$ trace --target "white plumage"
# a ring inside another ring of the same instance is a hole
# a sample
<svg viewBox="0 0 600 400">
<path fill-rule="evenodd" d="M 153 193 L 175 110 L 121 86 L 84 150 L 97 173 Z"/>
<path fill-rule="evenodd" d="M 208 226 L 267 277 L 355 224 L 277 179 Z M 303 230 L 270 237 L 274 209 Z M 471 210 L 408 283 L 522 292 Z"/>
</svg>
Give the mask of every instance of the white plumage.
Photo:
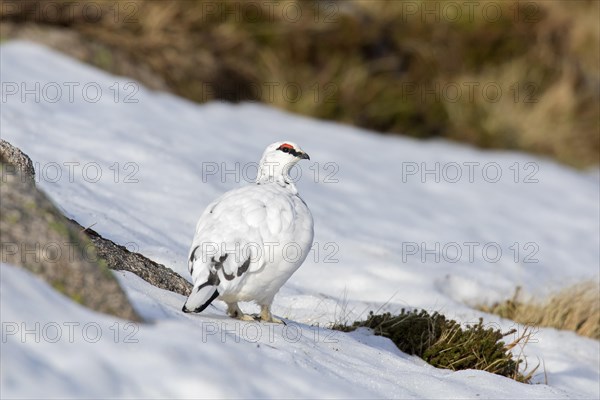
<svg viewBox="0 0 600 400">
<path fill-rule="evenodd" d="M 189 255 L 189 270 L 192 276 L 194 287 L 183 308 L 183 312 L 201 312 L 215 299 L 223 300 L 228 306 L 228 315 L 245 320 L 254 320 L 251 316 L 243 314 L 236 302 L 243 301 L 253 301 L 261 306 L 260 320 L 271 322 L 282 322 L 271 315 L 270 308 L 275 294 L 300 266 L 310 251 L 313 240 L 313 219 L 307 205 L 299 196 L 295 185 L 289 177 L 289 169 L 302 159 L 309 159 L 308 155 L 293 142 L 277 142 L 268 146 L 260 162 L 256 183 L 226 193 L 208 206 L 198 221 L 195 234 Z"/>
</svg>

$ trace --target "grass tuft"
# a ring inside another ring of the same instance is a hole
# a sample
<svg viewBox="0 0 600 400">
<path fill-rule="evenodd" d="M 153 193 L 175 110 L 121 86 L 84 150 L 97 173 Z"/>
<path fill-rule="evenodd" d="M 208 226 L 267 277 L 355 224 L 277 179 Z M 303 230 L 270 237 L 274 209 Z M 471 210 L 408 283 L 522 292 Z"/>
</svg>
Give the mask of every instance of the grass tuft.
<svg viewBox="0 0 600 400">
<path fill-rule="evenodd" d="M 584 282 L 566 288 L 555 294 L 544 301 L 526 300 L 521 300 L 521 287 L 517 288 L 513 298 L 488 306 L 477 307 L 482 311 L 498 315 L 504 318 L 526 325 L 544 327 L 552 327 L 558 329 L 573 331 L 580 335 L 600 340 L 600 291 L 597 282 Z"/>
<path fill-rule="evenodd" d="M 413 355 L 417 355 L 435 367 L 455 370 L 474 369 L 481 370 L 511 378 L 528 384 L 538 367 L 525 374 L 519 373 L 519 367 L 524 360 L 522 349 L 530 339 L 532 332 L 526 329 L 507 344 L 502 339 L 516 333 L 516 329 L 503 333 L 496 329 L 485 327 L 481 318 L 477 324 L 464 326 L 436 312 L 430 314 L 424 310 L 416 310 L 408 311 L 403 308 L 398 316 L 389 313 L 377 314 L 370 312 L 367 320 L 354 322 L 351 326 L 336 324 L 332 329 L 348 332 L 364 327 L 372 329 L 374 333 L 391 339 L 401 351 Z M 517 346 L 521 347 L 521 353 L 515 358 L 510 351 Z"/>
</svg>

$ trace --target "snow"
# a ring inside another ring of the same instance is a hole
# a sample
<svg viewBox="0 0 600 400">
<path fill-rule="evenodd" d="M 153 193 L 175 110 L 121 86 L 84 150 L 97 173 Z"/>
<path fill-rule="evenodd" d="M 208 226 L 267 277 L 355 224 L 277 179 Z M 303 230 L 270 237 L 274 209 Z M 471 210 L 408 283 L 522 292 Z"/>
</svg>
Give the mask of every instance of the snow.
<svg viewBox="0 0 600 400">
<path fill-rule="evenodd" d="M 300 167 L 297 187 L 315 216 L 315 249 L 274 300 L 273 313 L 290 321 L 288 327 L 240 322 L 227 318 L 221 303 L 196 316 L 180 313 L 184 297 L 157 289 L 129 273 L 115 272 L 137 309 L 150 323 L 136 326 L 73 304 L 27 272 L 2 264 L 1 310 L 2 314 L 2 398 L 218 397 L 455 398 L 600 398 L 600 349 L 599 342 L 567 332 L 541 327 L 525 350 L 531 368 L 541 363 L 532 386 L 480 371 L 450 371 L 433 368 L 421 360 L 402 353 L 389 341 L 360 330 L 349 335 L 322 328 L 334 320 L 359 318 L 372 308 L 396 311 L 405 306 L 441 312 L 464 323 L 483 320 L 505 331 L 518 324 L 474 310 L 473 305 L 506 299 L 519 286 L 530 295 L 541 296 L 582 280 L 598 281 L 600 260 L 600 187 L 598 171 L 583 173 L 528 154 L 481 150 L 444 141 L 419 141 L 402 137 L 382 136 L 352 127 L 300 117 L 258 104 L 195 104 L 168 94 L 152 92 L 126 78 L 113 76 L 29 42 L 5 42 L 0 48 L 0 78 L 2 86 L 0 134 L 33 159 L 39 185 L 67 215 L 113 240 L 166 265 L 189 279 L 186 260 L 196 221 L 206 205 L 223 192 L 251 181 L 265 145 L 278 140 L 297 141 L 312 159 Z M 88 323 L 88 334 L 102 333 L 98 341 L 90 344 L 82 329 Z M 51 341 L 57 324 L 62 329 L 56 344 Z M 72 344 L 68 335 L 70 323 L 75 323 Z M 241 304 L 244 310 L 256 311 L 255 305 Z M 35 330 L 23 338 L 24 329 Z"/>
</svg>

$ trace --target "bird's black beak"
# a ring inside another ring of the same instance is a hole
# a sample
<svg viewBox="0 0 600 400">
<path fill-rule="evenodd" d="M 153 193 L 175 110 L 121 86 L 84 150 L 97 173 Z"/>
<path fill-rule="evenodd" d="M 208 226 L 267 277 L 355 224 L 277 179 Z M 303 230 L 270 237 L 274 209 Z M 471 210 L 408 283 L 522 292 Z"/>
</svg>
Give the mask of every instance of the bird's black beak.
<svg viewBox="0 0 600 400">
<path fill-rule="evenodd" d="M 300 153 L 299 155 L 300 159 L 305 159 L 310 160 L 310 158 L 308 154 L 306 153 Z"/>
</svg>

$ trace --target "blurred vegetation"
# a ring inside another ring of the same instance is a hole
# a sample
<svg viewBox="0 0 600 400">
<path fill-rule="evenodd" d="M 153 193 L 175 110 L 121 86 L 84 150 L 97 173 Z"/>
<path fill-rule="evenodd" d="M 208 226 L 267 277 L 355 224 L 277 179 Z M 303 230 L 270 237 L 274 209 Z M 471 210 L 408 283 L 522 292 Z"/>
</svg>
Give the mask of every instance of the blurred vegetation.
<svg viewBox="0 0 600 400">
<path fill-rule="evenodd" d="M 511 378 L 521 382 L 529 383 L 537 367 L 525 375 L 519 372 L 519 365 L 524 361 L 520 356 L 515 360 L 510 350 L 516 346 L 524 347 L 530 339 L 531 333 L 527 330 L 506 345 L 503 338 L 516 333 L 516 329 L 503 333 L 496 329 L 484 327 L 482 319 L 476 324 L 463 327 L 455 321 L 435 312 L 431 314 L 424 310 L 402 310 L 397 316 L 389 313 L 377 314 L 370 312 L 367 320 L 354 322 L 351 326 L 340 324 L 335 325 L 332 329 L 349 332 L 361 327 L 372 329 L 374 334 L 390 338 L 401 351 L 413 355 L 417 355 L 435 367 L 455 370 L 474 369 L 481 370 Z"/>
<path fill-rule="evenodd" d="M 77 33 L 80 50 L 73 39 L 62 49 L 111 72 L 131 76 L 152 88 L 168 89 L 191 100 L 261 101 L 300 114 L 338 121 L 383 132 L 398 133 L 421 138 L 443 137 L 487 148 L 517 149 L 550 156 L 578 168 L 600 164 L 600 3 L 594 0 L 570 1 L 489 1 L 467 2 L 355 0 L 343 1 L 172 1 L 57 1 L 2 1 L 2 38 L 18 36 L 23 27 L 50 27 Z"/>
<path fill-rule="evenodd" d="M 557 329 L 570 330 L 580 335 L 600 340 L 600 293 L 598 283 L 590 281 L 570 286 L 551 296 L 544 301 L 526 300 L 522 299 L 521 288 L 517 288 L 513 298 L 490 306 L 484 305 L 477 307 L 482 311 L 498 315 L 501 317 L 532 326 L 552 327 Z"/>
</svg>

